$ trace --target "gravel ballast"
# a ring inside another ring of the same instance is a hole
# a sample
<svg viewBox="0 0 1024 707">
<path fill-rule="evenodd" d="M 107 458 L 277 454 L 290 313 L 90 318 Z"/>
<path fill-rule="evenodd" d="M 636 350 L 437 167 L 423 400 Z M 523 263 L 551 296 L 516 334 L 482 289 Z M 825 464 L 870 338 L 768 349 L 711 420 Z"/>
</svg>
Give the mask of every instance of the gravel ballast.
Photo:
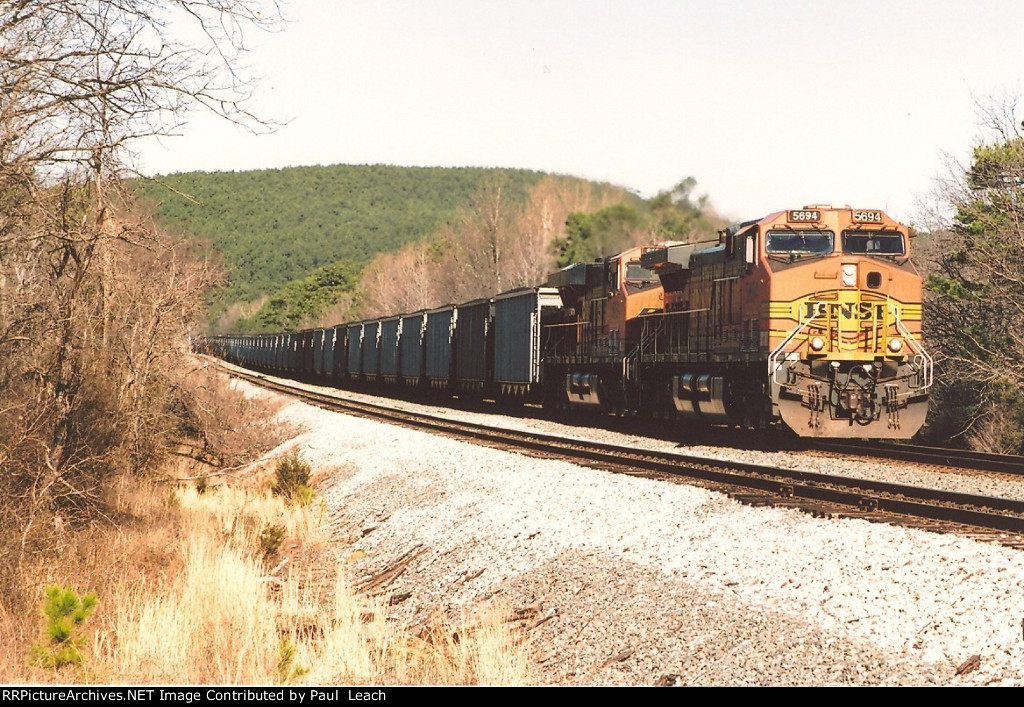
<svg viewBox="0 0 1024 707">
<path fill-rule="evenodd" d="M 794 510 L 750 508 L 714 492 L 509 453 L 290 402 L 278 414 L 307 431 L 291 441 L 320 473 L 320 489 L 338 539 L 337 558 L 348 559 L 356 576 L 379 573 L 413 550 L 418 554 L 388 590 L 410 596 L 392 608 L 396 617 L 414 626 L 435 610 L 467 611 L 485 601 L 500 601 L 512 609 L 529 608 L 535 627 L 529 632 L 539 685 L 1024 685 L 1024 553 L 992 544 L 855 520 L 819 520 Z M 637 440 L 612 433 L 481 414 L 447 413 L 626 444 Z M 791 467 L 840 473 L 886 473 L 886 466 L 803 459 L 792 454 Z M 957 668 L 977 654 L 980 666 L 957 676 Z M 899 466 L 919 483 L 926 471 Z M 777 463 L 771 454 L 759 452 L 758 463 Z M 874 472 L 844 466 L 879 466 Z M 653 449 L 671 444 L 651 441 Z"/>
</svg>

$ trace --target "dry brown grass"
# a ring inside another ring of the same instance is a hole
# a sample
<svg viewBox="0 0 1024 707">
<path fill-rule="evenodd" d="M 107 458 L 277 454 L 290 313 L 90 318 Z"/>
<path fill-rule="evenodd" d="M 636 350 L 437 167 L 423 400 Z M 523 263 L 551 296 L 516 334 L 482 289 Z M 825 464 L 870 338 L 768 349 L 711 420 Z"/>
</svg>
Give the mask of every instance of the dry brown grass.
<svg viewBox="0 0 1024 707">
<path fill-rule="evenodd" d="M 0 672 L 7 682 L 216 684 L 525 684 L 530 680 L 525 644 L 517 639 L 502 607 L 485 607 L 474 616 L 452 618 L 439 615 L 414 637 L 387 616 L 387 597 L 366 597 L 353 592 L 343 566 L 321 565 L 330 542 L 323 505 L 318 501 L 302 508 L 253 485 L 222 485 L 200 493 L 193 487 L 174 488 L 125 478 L 114 490 L 118 526 L 83 531 L 67 538 L 63 557 L 26 570 L 24 580 L 41 599 L 44 586 L 56 583 L 99 594 L 99 606 L 87 622 L 84 664 L 51 671 L 27 665 L 29 645 L 41 636 L 42 618 L 11 613 L 0 600 L 0 634 L 10 638 L 0 646 Z M 276 554 L 268 556 L 261 534 L 269 525 L 284 528 L 284 543 Z"/>
</svg>

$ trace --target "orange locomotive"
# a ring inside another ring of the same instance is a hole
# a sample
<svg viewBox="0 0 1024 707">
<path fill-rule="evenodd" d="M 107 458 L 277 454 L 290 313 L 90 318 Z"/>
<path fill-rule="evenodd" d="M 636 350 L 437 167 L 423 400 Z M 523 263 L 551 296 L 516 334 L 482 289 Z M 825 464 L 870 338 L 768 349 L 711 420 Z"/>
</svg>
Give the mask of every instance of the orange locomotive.
<svg viewBox="0 0 1024 707">
<path fill-rule="evenodd" d="M 661 417 L 759 427 L 781 422 L 803 437 L 909 438 L 924 424 L 933 363 L 921 344 L 921 277 L 909 258 L 909 230 L 880 211 L 814 205 L 797 210 L 779 212 L 723 230 L 717 242 L 636 248 L 597 264 L 578 264 L 553 275 L 547 284 L 560 288 L 564 305 L 560 321 L 545 323 L 544 377 L 549 400 L 629 411 L 649 411 Z"/>
</svg>

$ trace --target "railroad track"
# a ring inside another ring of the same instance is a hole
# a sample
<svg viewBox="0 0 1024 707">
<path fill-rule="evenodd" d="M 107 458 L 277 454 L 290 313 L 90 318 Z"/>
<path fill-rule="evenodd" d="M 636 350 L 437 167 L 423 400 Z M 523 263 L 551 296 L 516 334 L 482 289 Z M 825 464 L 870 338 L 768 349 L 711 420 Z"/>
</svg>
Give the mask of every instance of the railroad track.
<svg viewBox="0 0 1024 707">
<path fill-rule="evenodd" d="M 424 413 L 401 410 L 324 393 L 217 362 L 231 375 L 327 409 L 428 431 L 489 446 L 547 458 L 560 459 L 595 468 L 632 475 L 698 485 L 725 493 L 747 505 L 792 508 L 823 518 L 856 518 L 961 535 L 1024 550 L 1024 501 L 975 495 L 739 462 L 721 460 L 586 441 L 461 421 Z"/>
<path fill-rule="evenodd" d="M 902 461 L 974 471 L 985 471 L 1016 475 L 1024 475 L 1024 457 L 971 451 L 879 442 L 821 441 L 812 443 L 812 448 L 821 451 Z"/>
</svg>

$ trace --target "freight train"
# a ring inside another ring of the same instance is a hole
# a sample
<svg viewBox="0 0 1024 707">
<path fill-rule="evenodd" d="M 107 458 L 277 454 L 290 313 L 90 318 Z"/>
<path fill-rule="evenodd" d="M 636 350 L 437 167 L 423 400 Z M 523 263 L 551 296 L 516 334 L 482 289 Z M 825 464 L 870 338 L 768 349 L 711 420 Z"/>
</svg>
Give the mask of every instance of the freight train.
<svg viewBox="0 0 1024 707">
<path fill-rule="evenodd" d="M 555 409 L 589 409 L 649 416 L 680 425 L 712 424 L 754 428 L 785 427 L 804 437 L 901 439 L 913 436 L 924 422 L 934 365 L 921 340 L 922 278 L 909 257 L 910 231 L 880 210 L 812 205 L 737 224 L 720 232 L 717 241 L 640 246 L 592 263 L 579 263 L 553 273 L 545 283 L 465 303 L 322 328 L 272 334 L 215 337 L 204 342 L 206 349 L 232 362 L 273 373 L 318 379 L 343 387 L 393 387 L 452 396 L 541 403 Z"/>
</svg>

